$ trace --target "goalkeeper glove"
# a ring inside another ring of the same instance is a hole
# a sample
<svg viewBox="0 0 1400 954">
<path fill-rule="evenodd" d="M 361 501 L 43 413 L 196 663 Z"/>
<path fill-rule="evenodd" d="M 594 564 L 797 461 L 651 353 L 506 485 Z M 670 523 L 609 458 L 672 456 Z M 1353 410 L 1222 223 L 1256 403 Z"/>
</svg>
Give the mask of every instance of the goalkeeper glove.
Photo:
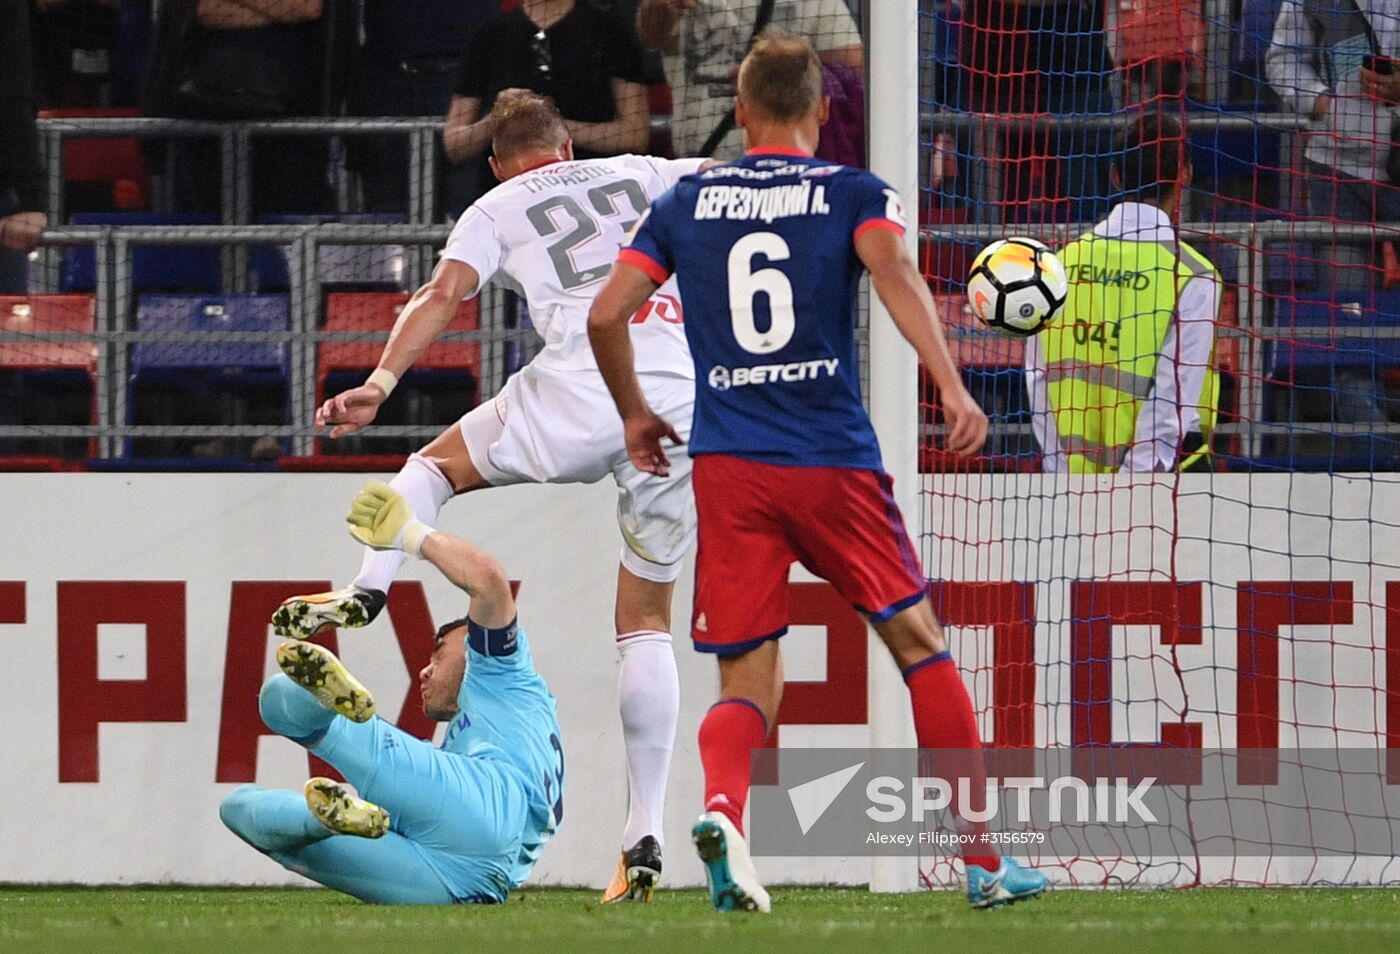
<svg viewBox="0 0 1400 954">
<path fill-rule="evenodd" d="M 356 497 L 347 516 L 350 534 L 363 544 L 375 550 L 400 550 L 418 557 L 422 541 L 433 529 L 417 519 L 406 499 L 390 486 L 378 481 L 371 481 Z"/>
</svg>

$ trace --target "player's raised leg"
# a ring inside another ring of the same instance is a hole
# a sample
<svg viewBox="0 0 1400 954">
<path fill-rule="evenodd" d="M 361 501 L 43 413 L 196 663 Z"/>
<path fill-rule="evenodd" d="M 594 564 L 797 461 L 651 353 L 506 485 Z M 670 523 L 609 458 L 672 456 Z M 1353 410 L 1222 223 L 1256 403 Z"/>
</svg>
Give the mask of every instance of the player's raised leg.
<svg viewBox="0 0 1400 954">
<path fill-rule="evenodd" d="M 375 714 L 377 705 L 371 693 L 350 673 L 332 652 L 314 643 L 286 642 L 277 647 L 276 656 L 279 666 L 287 677 L 312 696 L 323 709 L 342 715 L 354 722 L 365 722 Z"/>
<path fill-rule="evenodd" d="M 335 627 L 356 628 L 368 625 L 382 611 L 394 579 L 407 557 L 402 551 L 365 548 L 359 573 L 349 587 L 323 593 L 294 596 L 284 601 L 274 613 L 272 619 L 275 632 L 280 636 L 308 640 L 321 630 Z M 411 455 L 389 485 L 403 495 L 419 518 L 429 525 L 435 523 L 443 505 L 456 494 L 489 486 L 473 463 L 459 426 L 455 424 L 419 452 Z"/>
<path fill-rule="evenodd" d="M 343 785 L 330 778 L 314 777 L 306 782 L 303 791 L 306 805 L 313 815 L 324 827 L 336 833 L 367 838 L 379 838 L 389 831 L 391 814 L 381 806 L 355 796 Z"/>
<path fill-rule="evenodd" d="M 476 760 L 447 753 L 377 717 L 358 723 L 338 713 L 334 697 L 309 691 L 283 673 L 266 681 L 260 696 L 260 712 L 268 727 L 312 751 L 335 767 L 359 793 L 358 799 L 330 780 L 312 779 L 299 797 L 302 815 L 357 842 L 411 841 L 408 851 L 430 856 L 430 867 L 455 876 L 446 898 L 421 890 L 427 882 L 413 869 L 401 874 L 412 889 L 376 897 L 374 870 L 364 858 L 382 858 L 390 877 L 397 877 L 404 864 L 393 849 L 373 856 L 350 848 L 284 845 L 279 856 L 248 837 L 244 839 L 285 865 L 324 884 L 365 899 L 396 903 L 442 903 L 469 898 L 504 900 L 499 882 L 505 862 L 517 850 L 527 808 L 515 782 L 519 778 L 488 760 Z M 285 645 L 335 659 L 328 651 L 314 644 L 290 643 Z"/>
</svg>

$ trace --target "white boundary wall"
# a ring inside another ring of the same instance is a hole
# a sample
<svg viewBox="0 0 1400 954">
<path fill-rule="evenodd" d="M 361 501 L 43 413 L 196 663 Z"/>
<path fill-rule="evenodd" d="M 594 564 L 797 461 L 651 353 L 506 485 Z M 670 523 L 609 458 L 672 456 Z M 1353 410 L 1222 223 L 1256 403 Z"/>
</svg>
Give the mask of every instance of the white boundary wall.
<svg viewBox="0 0 1400 954">
<path fill-rule="evenodd" d="M 10 718 L 0 741 L 7 802 L 0 816 L 0 881 L 296 883 L 221 828 L 215 808 L 235 782 L 218 782 L 222 725 L 225 755 L 237 748 L 237 709 L 245 719 L 262 675 L 272 670 L 272 639 L 256 628 L 264 610 L 230 604 L 256 581 L 347 581 L 359 556 L 343 529 L 343 511 L 366 475 L 140 475 L 6 475 L 0 482 L 13 506 L 0 555 L 0 691 Z M 1177 649 L 1186 676 L 1179 684 L 1151 626 L 1114 628 L 1113 739 L 1151 742 L 1187 696 L 1208 746 L 1236 742 L 1236 603 L 1238 581 L 1337 581 L 1350 585 L 1346 623 L 1280 629 L 1279 714 L 1281 745 L 1379 745 L 1386 722 L 1386 585 L 1399 579 L 1400 482 L 1302 476 L 1183 478 L 1175 496 L 1167 480 L 1078 483 L 1047 477 L 935 477 L 927 523 L 963 542 L 945 542 L 931 574 L 969 581 L 1036 580 L 1036 743 L 1068 742 L 1071 687 L 1066 597 L 1073 578 L 1167 580 L 1172 566 L 1172 514 L 1179 513 L 1178 580 L 1201 581 L 1203 640 Z M 617 543 L 612 487 L 510 487 L 450 503 L 441 525 L 488 545 L 522 583 L 521 607 L 540 667 L 559 699 L 568 765 L 565 824 L 537 870 L 540 883 L 601 885 L 611 873 L 623 816 L 625 785 L 615 703 L 611 607 Z M 678 639 L 683 707 L 667 822 L 671 884 L 698 884 L 701 873 L 685 842 L 702 791 L 694 733 L 715 691 L 714 665 Z M 385 715 L 394 715 L 411 682 L 394 635 L 420 647 L 426 621 L 404 613 L 396 631 L 389 618 L 338 638 L 344 659 L 379 695 Z M 793 696 L 827 687 L 843 699 L 875 700 L 828 659 L 821 609 L 784 642 Z M 770 882 L 867 882 L 872 868 L 868 859 L 761 859 L 760 870 Z M 256 746 L 256 780 L 263 785 L 298 786 L 308 773 L 306 757 L 292 742 L 264 736 Z M 987 705 L 991 639 L 986 628 L 954 628 L 953 643 L 982 705 Z M 870 737 L 862 724 L 784 726 L 783 745 L 863 746 Z M 463 599 L 412 560 L 402 579 L 420 581 L 433 620 L 460 615 Z M 152 623 L 97 625 L 125 601 Z M 683 637 L 691 603 L 688 573 L 676 598 L 676 629 Z M 807 716 L 839 722 L 845 715 L 827 698 L 806 703 Z M 98 581 L 168 581 L 160 591 L 93 587 Z M 232 672 L 226 664 L 232 642 L 258 672 Z M 60 781 L 61 723 L 64 772 L 79 776 L 95 768 L 97 781 Z M 60 602 L 65 645 L 90 649 L 59 660 Z M 83 722 L 154 716 L 175 721 L 106 721 L 92 733 Z M 164 680 L 160 691 L 145 691 L 139 680 Z M 225 681 L 243 686 L 225 705 Z M 796 609 L 821 602 L 799 595 Z M 60 668 L 68 691 L 60 708 Z"/>
</svg>

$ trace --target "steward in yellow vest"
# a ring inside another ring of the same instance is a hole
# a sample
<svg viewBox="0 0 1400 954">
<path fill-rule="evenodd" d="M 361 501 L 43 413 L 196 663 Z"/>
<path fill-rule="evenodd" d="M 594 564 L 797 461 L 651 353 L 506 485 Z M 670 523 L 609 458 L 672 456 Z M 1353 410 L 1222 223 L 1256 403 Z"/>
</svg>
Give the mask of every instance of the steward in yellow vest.
<svg viewBox="0 0 1400 954">
<path fill-rule="evenodd" d="M 1147 115 L 1120 134 L 1111 171 L 1112 183 L 1127 196 L 1104 220 L 1059 252 L 1071 285 L 1064 311 L 1027 347 L 1027 373 L 1035 433 L 1041 445 L 1045 470 L 1096 473 L 1210 469 L 1209 442 L 1217 412 L 1219 381 L 1213 368 L 1216 319 L 1221 295 L 1221 278 L 1207 259 L 1178 238 L 1172 221 L 1179 214 L 1181 190 L 1192 174 L 1178 122 L 1166 115 Z"/>
</svg>

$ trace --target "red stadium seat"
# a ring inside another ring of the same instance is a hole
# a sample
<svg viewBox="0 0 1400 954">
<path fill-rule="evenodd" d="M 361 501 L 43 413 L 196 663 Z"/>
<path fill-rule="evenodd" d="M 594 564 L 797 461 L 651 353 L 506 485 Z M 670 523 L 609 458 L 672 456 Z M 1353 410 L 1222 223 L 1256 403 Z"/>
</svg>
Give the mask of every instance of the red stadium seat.
<svg viewBox="0 0 1400 954">
<path fill-rule="evenodd" d="M 149 180 L 140 143 L 135 139 L 89 138 L 83 139 L 67 138 L 64 143 L 64 178 L 67 183 L 81 185 L 107 185 L 110 196 L 110 209 L 122 211 L 138 211 L 146 208 Z M 134 118 L 141 116 L 138 110 L 130 109 L 74 108 L 45 110 L 38 113 L 40 119 Z"/>
<path fill-rule="evenodd" d="M 88 470 L 86 462 L 43 455 L 17 455 L 13 456 L 0 456 L 0 472 L 43 472 L 47 473 L 70 472 L 80 472 Z"/>
<path fill-rule="evenodd" d="M 455 416 L 476 405 L 480 395 L 481 367 L 481 346 L 479 341 L 439 341 L 430 346 L 405 376 L 399 389 L 412 396 L 385 410 L 391 415 L 408 414 L 408 420 L 392 420 L 381 414 L 378 422 L 406 424 L 449 423 Z M 387 336 L 410 296 L 403 293 L 331 293 L 327 298 L 324 332 L 374 332 Z M 330 394 L 357 383 L 376 366 L 384 344 L 382 336 L 364 341 L 324 341 L 317 348 L 317 403 Z M 365 447 L 362 442 L 373 437 L 372 431 L 361 439 L 336 442 L 317 440 L 317 454 L 334 448 L 348 454 L 397 452 L 397 447 Z M 479 312 L 477 299 L 463 302 L 447 331 L 457 332 L 474 331 L 479 328 Z M 408 442 L 417 447 L 423 440 Z"/>
<path fill-rule="evenodd" d="M 919 244 L 919 262 L 922 273 L 935 293 L 961 288 L 965 286 L 972 263 L 981 247 L 981 243 L 974 240 L 940 239 L 921 238 Z M 959 209 L 935 209 L 929 211 L 937 218 L 937 224 L 958 224 L 967 217 Z"/>
<path fill-rule="evenodd" d="M 6 341 L 0 348 L 0 422 L 34 427 L 36 437 L 0 441 L 0 453 L 16 455 L 51 455 L 57 450 L 64 457 L 86 457 L 96 452 L 95 440 L 40 437 L 44 425 L 78 425 L 95 423 L 97 347 L 93 341 L 18 341 Z M 36 295 L 27 297 L 0 297 L 0 332 L 23 335 L 70 333 L 92 335 L 95 330 L 95 301 L 90 295 Z"/>
<path fill-rule="evenodd" d="M 340 455 L 284 456 L 277 459 L 277 470 L 285 472 L 360 472 L 393 473 L 401 469 L 407 459 L 406 455 L 378 454 L 363 455 Z"/>
<path fill-rule="evenodd" d="M 27 297 L 0 297 L 0 331 L 21 334 L 60 333 L 93 334 L 95 330 L 95 299 L 86 295 L 35 295 Z M 54 342 L 37 340 L 33 342 L 9 342 L 0 348 L 0 367 L 11 369 L 82 369 L 96 374 L 97 346 L 91 341 Z"/>
<path fill-rule="evenodd" d="M 1023 365 L 1024 342 L 988 332 L 973 314 L 965 296 L 959 293 L 935 295 L 939 315 L 946 329 L 957 330 L 949 336 L 949 346 L 956 363 L 962 368 L 1020 369 Z"/>
<path fill-rule="evenodd" d="M 324 332 L 389 332 L 410 296 L 403 293 L 336 293 L 328 296 Z M 383 340 L 366 340 L 354 342 L 323 342 L 318 349 L 318 380 L 334 370 L 373 370 L 383 349 Z M 479 341 L 436 341 L 415 363 L 416 369 L 467 370 L 479 381 L 481 373 L 481 350 Z M 446 330 L 458 332 L 474 331 L 479 328 L 478 301 L 472 299 L 461 304 L 456 317 Z"/>
</svg>

